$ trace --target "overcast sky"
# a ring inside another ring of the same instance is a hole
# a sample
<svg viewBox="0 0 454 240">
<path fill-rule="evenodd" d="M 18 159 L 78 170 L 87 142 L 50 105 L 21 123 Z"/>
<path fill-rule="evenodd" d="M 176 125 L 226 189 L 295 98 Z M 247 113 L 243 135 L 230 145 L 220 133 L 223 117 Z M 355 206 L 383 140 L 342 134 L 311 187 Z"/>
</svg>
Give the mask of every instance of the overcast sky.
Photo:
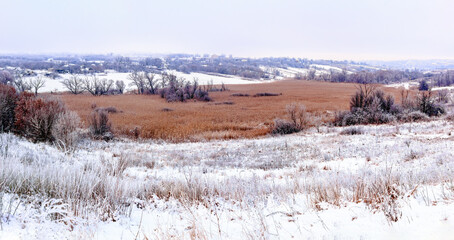
<svg viewBox="0 0 454 240">
<path fill-rule="evenodd" d="M 454 59 L 454 0 L 448 0 L 243 0 L 89 0 L 0 0 L 1 15 L 0 53 L 111 53 L 196 53 L 227 54 L 256 57 L 273 56 L 363 60 L 374 59 L 418 59 L 441 58 Z"/>
</svg>

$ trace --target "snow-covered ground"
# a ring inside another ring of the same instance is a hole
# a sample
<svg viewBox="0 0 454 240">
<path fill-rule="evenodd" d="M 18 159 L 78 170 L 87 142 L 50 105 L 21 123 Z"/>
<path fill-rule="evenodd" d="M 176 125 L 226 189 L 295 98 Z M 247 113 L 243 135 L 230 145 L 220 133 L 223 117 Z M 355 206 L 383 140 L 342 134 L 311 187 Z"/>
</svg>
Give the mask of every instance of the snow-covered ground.
<svg viewBox="0 0 454 240">
<path fill-rule="evenodd" d="M 176 71 L 168 71 L 188 81 L 198 80 L 199 84 L 205 85 L 213 83 L 214 85 L 227 84 L 248 84 L 269 82 L 277 80 L 281 80 L 287 78 L 293 78 L 299 75 L 306 76 L 309 69 L 297 68 L 270 68 L 261 66 L 261 69 L 271 74 L 272 80 L 259 80 L 242 78 L 237 76 L 219 74 L 199 73 L 194 72 L 189 74 Z M 48 71 L 40 70 L 34 71 L 45 79 L 45 85 L 38 92 L 53 92 L 68 91 L 61 82 L 64 79 L 69 79 L 72 74 L 60 74 L 60 78 L 54 79 L 44 77 L 44 74 Z M 118 80 L 124 81 L 127 87 L 127 90 L 131 90 L 134 88 L 128 84 L 132 82 L 129 78 L 130 73 L 122 73 L 107 69 L 105 73 L 97 73 L 96 76 L 100 79 L 105 79 L 117 81 Z M 310 68 L 316 70 L 316 74 L 318 75 L 331 72 L 330 70 L 342 71 L 340 68 L 323 65 L 312 64 Z M 278 71 L 280 75 L 275 76 L 276 71 Z M 83 78 L 87 76 L 82 75 L 78 75 Z"/>
<path fill-rule="evenodd" d="M 342 72 L 342 69 L 338 67 L 326 65 L 315 64 L 311 64 L 311 67 L 320 68 L 318 69 L 332 70 Z"/>
<path fill-rule="evenodd" d="M 390 84 L 386 85 L 389 87 L 399 88 L 403 88 L 407 90 L 411 88 L 412 87 L 417 87 L 419 86 L 419 82 L 415 81 L 409 81 L 411 82 L 406 82 Z"/>
<path fill-rule="evenodd" d="M 447 90 L 453 90 L 454 88 L 454 86 L 447 86 L 443 87 L 435 87 L 431 88 L 432 91 Z"/>
<path fill-rule="evenodd" d="M 108 143 L 83 140 L 75 152 L 66 153 L 47 144 L 34 144 L 9 134 L 0 134 L 0 190 L 5 193 L 0 193 L 0 239 L 267 239 L 448 239 L 454 235 L 454 127 L 452 122 L 437 120 L 430 122 L 374 126 L 363 126 L 363 135 L 342 135 L 343 128 L 323 127 L 320 132 L 312 131 L 292 135 L 248 140 L 221 141 L 173 144 L 158 141 L 136 141 L 123 139 Z"/>
<path fill-rule="evenodd" d="M 204 85 L 212 83 L 215 85 L 226 84 L 243 84 L 262 83 L 267 81 L 261 80 L 244 79 L 237 76 L 223 75 L 214 75 L 203 73 L 192 73 L 188 74 L 180 72 L 174 71 L 169 71 L 172 73 L 188 81 L 198 80 L 199 84 Z M 45 83 L 44 87 L 39 90 L 39 92 L 51 92 L 68 91 L 61 82 L 64 79 L 68 79 L 72 76 L 69 74 L 60 74 L 61 78 L 55 79 L 45 78 Z M 109 70 L 104 73 L 99 73 L 95 75 L 100 79 L 106 79 L 115 81 L 119 80 L 124 81 L 126 85 L 129 90 L 133 89 L 133 87 L 129 85 L 132 82 L 129 78 L 130 73 L 122 73 L 111 70 Z M 45 73 L 42 71 L 36 71 L 38 75 L 42 75 Z M 80 74 L 79 76 L 83 78 L 87 76 L 81 75 Z"/>
<path fill-rule="evenodd" d="M 408 89 L 407 90 L 411 88 L 418 88 L 419 86 L 419 82 L 413 81 L 409 82 L 404 82 L 400 83 L 390 84 L 386 85 L 389 87 L 400 88 Z M 443 87 L 432 87 L 431 89 L 432 91 L 447 90 L 453 90 L 454 88 L 454 86 L 447 86 Z"/>
</svg>

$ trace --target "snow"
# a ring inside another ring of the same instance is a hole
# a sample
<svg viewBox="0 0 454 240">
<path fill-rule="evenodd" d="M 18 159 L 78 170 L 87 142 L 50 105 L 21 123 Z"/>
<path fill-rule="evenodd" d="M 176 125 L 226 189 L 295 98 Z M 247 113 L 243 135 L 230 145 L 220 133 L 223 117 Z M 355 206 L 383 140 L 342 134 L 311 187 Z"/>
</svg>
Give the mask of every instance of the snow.
<svg viewBox="0 0 454 240">
<path fill-rule="evenodd" d="M 199 73 L 193 72 L 189 74 L 180 72 L 172 71 L 171 72 L 175 74 L 179 77 L 185 78 L 187 80 L 191 81 L 195 79 L 197 79 L 198 80 L 200 84 L 205 85 L 211 83 L 211 82 L 216 85 L 219 85 L 223 83 L 226 84 L 245 84 L 260 83 L 267 82 L 262 80 L 244 79 L 240 77 L 236 76 L 226 75 L 222 74 L 218 74 L 214 75 L 215 74 Z"/>
<path fill-rule="evenodd" d="M 304 76 L 307 74 L 308 70 L 308 69 L 295 68 L 289 67 L 285 69 L 283 68 L 276 68 L 280 73 L 282 78 L 292 78 L 296 76 L 297 74 L 301 74 Z"/>
<path fill-rule="evenodd" d="M 64 153 L 51 145 L 42 143 L 34 144 L 10 134 L 0 134 L 0 188 L 11 177 L 21 180 L 21 172 L 33 184 L 44 176 L 48 176 L 51 182 L 65 181 L 60 190 L 71 184 L 72 174 L 84 174 L 80 184 L 90 186 L 92 180 L 106 175 L 118 186 L 115 191 L 126 196 L 130 205 L 123 211 L 115 212 L 114 217 L 102 221 L 97 213 L 98 205 L 91 209 L 88 205 L 86 214 L 75 215 L 66 199 L 52 199 L 38 194 L 20 198 L 11 191 L 0 195 L 0 239 L 62 239 L 66 238 L 99 239 L 246 239 L 353 239 L 447 239 L 454 235 L 454 186 L 452 181 L 454 172 L 453 123 L 443 120 L 429 122 L 368 126 L 363 126 L 364 135 L 339 135 L 343 128 L 335 127 L 323 127 L 319 133 L 314 130 L 286 136 L 238 140 L 180 143 L 168 143 L 160 141 L 119 139 L 109 143 L 87 140 L 82 141 L 74 153 Z M 401 193 L 395 198 L 385 192 L 378 196 L 379 202 L 369 204 L 367 194 L 354 201 L 359 184 L 365 184 L 365 192 L 380 189 L 388 180 L 393 182 L 387 186 L 387 193 L 395 188 Z M 133 197 L 145 186 L 159 186 L 173 193 L 171 198 L 163 198 L 157 193 L 145 198 Z M 111 175 L 110 168 L 123 158 L 129 163 L 123 173 L 118 176 Z M 191 200 L 190 194 L 201 194 L 201 200 Z M 399 217 L 396 222 L 390 220 L 386 213 Z M 51 217 L 57 213 L 64 218 Z M 190 195 L 177 195 L 180 191 Z"/>
<path fill-rule="evenodd" d="M 434 87 L 430 89 L 433 91 L 446 90 L 450 90 L 454 89 L 454 86 L 448 86 L 444 87 Z"/>
<path fill-rule="evenodd" d="M 406 82 L 390 84 L 386 85 L 389 87 L 399 88 L 403 88 L 407 90 L 408 90 L 412 87 L 416 87 L 419 86 L 419 82 L 413 81 L 409 82 Z"/>
<path fill-rule="evenodd" d="M 198 80 L 199 84 L 204 85 L 212 83 L 216 85 L 225 84 L 250 84 L 267 82 L 268 81 L 260 80 L 244 79 L 237 76 L 224 75 L 218 74 L 219 75 L 214 75 L 203 73 L 190 73 L 190 74 L 174 71 L 168 71 L 174 74 L 181 78 L 183 78 L 188 81 Z M 51 92 L 68 91 L 61 82 L 64 79 L 69 79 L 71 76 L 71 74 L 60 74 L 61 78 L 55 79 L 45 78 L 46 81 L 44 87 L 39 90 L 39 92 Z M 128 90 L 132 90 L 134 88 L 129 85 L 132 81 L 128 77 L 131 73 L 122 73 L 111 70 L 105 72 L 107 73 L 97 73 L 96 76 L 100 79 L 106 79 L 116 81 L 124 81 L 126 85 Z M 38 75 L 43 75 L 46 71 L 37 71 Z M 85 75 L 77 75 L 80 77 L 85 78 Z"/>
<path fill-rule="evenodd" d="M 341 68 L 327 65 L 313 64 L 311 64 L 311 67 L 319 68 L 324 69 L 329 71 L 330 70 L 334 70 L 340 72 L 342 72 L 342 69 Z"/>
</svg>

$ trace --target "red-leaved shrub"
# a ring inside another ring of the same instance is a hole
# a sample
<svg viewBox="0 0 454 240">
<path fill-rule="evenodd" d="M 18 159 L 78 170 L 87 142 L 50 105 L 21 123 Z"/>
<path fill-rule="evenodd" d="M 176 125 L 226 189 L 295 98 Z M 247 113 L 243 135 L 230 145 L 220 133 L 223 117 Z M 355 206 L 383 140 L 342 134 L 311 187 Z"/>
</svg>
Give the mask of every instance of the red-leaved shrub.
<svg viewBox="0 0 454 240">
<path fill-rule="evenodd" d="M 38 98 L 30 93 L 24 92 L 20 94 L 15 110 L 15 129 L 16 133 L 32 140 L 33 141 L 53 141 L 52 128 L 61 113 L 65 112 L 65 109 L 62 103 L 56 100 Z"/>
</svg>

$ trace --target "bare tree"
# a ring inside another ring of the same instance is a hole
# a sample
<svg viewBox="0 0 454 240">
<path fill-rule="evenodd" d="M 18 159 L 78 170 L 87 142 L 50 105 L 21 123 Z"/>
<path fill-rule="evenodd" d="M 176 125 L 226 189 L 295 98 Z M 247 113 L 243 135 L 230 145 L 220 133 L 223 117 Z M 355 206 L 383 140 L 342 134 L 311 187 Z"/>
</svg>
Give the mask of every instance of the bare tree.
<svg viewBox="0 0 454 240">
<path fill-rule="evenodd" d="M 146 88 L 146 84 L 145 75 L 142 73 L 135 71 L 128 76 L 128 78 L 133 81 L 130 84 L 130 86 L 134 86 L 137 88 L 138 94 L 142 94 L 145 92 Z"/>
<path fill-rule="evenodd" d="M 38 90 L 44 86 L 46 81 L 45 80 L 45 79 L 40 76 L 38 76 L 38 77 L 30 79 L 28 85 L 29 83 L 29 85 L 33 91 L 36 97 L 38 94 Z"/>
<path fill-rule="evenodd" d="M 158 82 L 155 78 L 155 75 L 152 73 L 145 72 L 144 75 L 146 79 L 146 86 L 149 94 L 157 94 L 158 86 Z"/>
<path fill-rule="evenodd" d="M 86 77 L 83 82 L 84 89 L 88 91 L 90 93 L 95 96 L 106 95 L 110 93 L 112 89 L 114 84 L 113 80 L 109 80 L 105 79 L 100 80 L 95 76 L 94 75 L 90 78 Z"/>
<path fill-rule="evenodd" d="M 13 75 L 8 71 L 4 70 L 2 71 L 0 71 L 0 84 L 5 84 L 5 85 L 9 84 L 13 84 L 14 80 L 14 79 Z"/>
<path fill-rule="evenodd" d="M 303 74 L 299 72 L 300 73 L 296 73 L 294 76 L 295 79 L 299 80 L 303 80 L 304 78 Z"/>
<path fill-rule="evenodd" d="M 99 83 L 99 81 L 97 77 L 95 76 L 90 77 L 92 78 L 86 77 L 83 81 L 83 86 L 84 90 L 88 91 L 91 94 L 95 96 L 98 95 Z"/>
<path fill-rule="evenodd" d="M 306 76 L 307 80 L 314 80 L 316 76 L 316 70 L 312 69 L 308 71 Z"/>
<path fill-rule="evenodd" d="M 168 82 L 168 78 L 166 73 L 162 73 L 161 76 L 161 88 L 165 88 L 167 86 Z"/>
<path fill-rule="evenodd" d="M 22 75 L 21 74 L 17 74 L 14 81 L 14 85 L 19 92 L 23 92 L 31 90 L 31 86 L 30 86 L 28 81 L 24 79 Z"/>
<path fill-rule="evenodd" d="M 119 80 L 117 80 L 115 84 L 116 84 L 116 89 L 119 94 L 123 94 L 126 86 L 124 82 L 125 81 Z"/>
<path fill-rule="evenodd" d="M 83 80 L 79 77 L 75 75 L 72 75 L 69 79 L 65 79 L 62 81 L 61 82 L 71 93 L 75 94 L 79 94 L 83 92 L 84 90 L 84 84 Z"/>
<path fill-rule="evenodd" d="M 114 84 L 114 81 L 112 80 L 103 79 L 99 81 L 98 88 L 98 95 L 106 95 L 110 93 L 113 88 Z"/>
</svg>

